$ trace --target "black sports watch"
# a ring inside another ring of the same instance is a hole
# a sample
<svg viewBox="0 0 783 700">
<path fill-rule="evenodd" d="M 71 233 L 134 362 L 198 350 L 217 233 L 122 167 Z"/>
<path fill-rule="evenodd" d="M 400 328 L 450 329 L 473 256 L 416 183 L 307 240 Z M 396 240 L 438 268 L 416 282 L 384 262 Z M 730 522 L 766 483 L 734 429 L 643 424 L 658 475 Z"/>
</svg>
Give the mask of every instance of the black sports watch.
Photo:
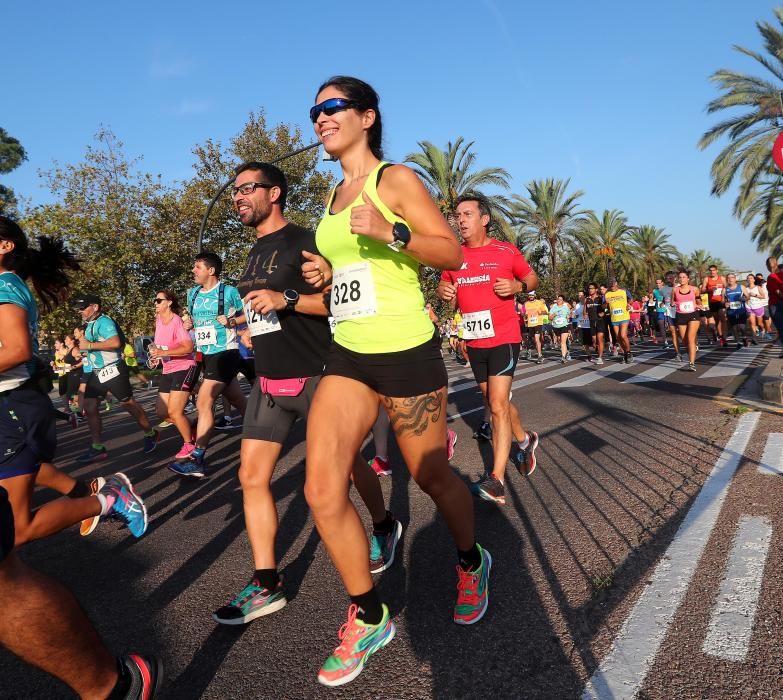
<svg viewBox="0 0 783 700">
<path fill-rule="evenodd" d="M 397 252 L 406 247 L 409 243 L 411 239 L 411 233 L 409 228 L 405 224 L 398 222 L 393 224 L 392 234 L 393 232 L 393 241 L 387 244 L 388 247 Z"/>
<path fill-rule="evenodd" d="M 295 290 L 291 289 L 287 289 L 283 291 L 283 295 L 286 302 L 286 310 L 293 311 L 295 307 L 298 302 L 300 297 L 299 293 Z"/>
</svg>

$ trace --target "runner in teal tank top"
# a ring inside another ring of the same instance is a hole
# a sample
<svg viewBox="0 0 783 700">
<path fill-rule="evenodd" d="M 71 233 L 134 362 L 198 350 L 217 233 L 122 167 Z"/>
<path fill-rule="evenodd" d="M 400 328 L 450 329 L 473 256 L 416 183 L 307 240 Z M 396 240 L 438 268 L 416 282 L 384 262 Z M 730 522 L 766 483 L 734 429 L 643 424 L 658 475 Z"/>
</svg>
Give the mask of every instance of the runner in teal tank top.
<svg viewBox="0 0 783 700">
<path fill-rule="evenodd" d="M 370 576 L 367 541 L 358 515 L 347 495 L 353 458 L 376 419 L 380 404 L 388 414 L 403 456 L 413 478 L 431 494 L 454 539 L 458 552 L 458 592 L 453 621 L 467 626 L 481 620 L 487 608 L 491 556 L 475 542 L 472 498 L 464 482 L 449 467 L 446 452 L 446 410 L 447 378 L 437 336 L 425 310 L 417 275 L 419 263 L 439 269 L 460 269 L 463 255 L 455 236 L 416 174 L 406 166 L 384 164 L 381 146 L 381 117 L 376 92 L 361 79 L 335 76 L 320 87 L 310 115 L 316 133 L 328 153 L 340 161 L 344 178 L 331 195 L 315 239 L 323 258 L 311 258 L 303 266 L 304 278 L 315 284 L 332 283 L 331 311 L 337 322 L 335 338 L 308 417 L 306 495 L 318 530 L 352 600 L 340 644 L 320 669 L 319 682 L 332 687 L 352 681 L 360 673 L 369 656 L 390 642 L 395 632 L 387 606 L 381 603 Z"/>
</svg>

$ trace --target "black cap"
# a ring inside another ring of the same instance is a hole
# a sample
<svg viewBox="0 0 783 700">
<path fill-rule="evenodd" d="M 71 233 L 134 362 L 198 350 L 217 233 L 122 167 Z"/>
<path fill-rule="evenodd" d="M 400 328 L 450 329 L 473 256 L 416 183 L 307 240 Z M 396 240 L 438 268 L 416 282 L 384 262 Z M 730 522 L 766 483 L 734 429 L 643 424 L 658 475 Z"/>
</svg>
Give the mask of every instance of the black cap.
<svg viewBox="0 0 783 700">
<path fill-rule="evenodd" d="M 72 300 L 72 305 L 81 310 L 85 310 L 89 305 L 95 304 L 99 306 L 101 305 L 101 301 L 99 296 L 92 294 L 85 294 Z"/>
</svg>

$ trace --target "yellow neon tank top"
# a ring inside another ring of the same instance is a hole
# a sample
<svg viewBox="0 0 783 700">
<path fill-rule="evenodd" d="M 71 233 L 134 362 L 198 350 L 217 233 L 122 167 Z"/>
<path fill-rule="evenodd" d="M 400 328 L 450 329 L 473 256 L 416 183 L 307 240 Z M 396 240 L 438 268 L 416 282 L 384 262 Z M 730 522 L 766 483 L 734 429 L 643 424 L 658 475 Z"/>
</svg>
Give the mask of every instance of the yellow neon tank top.
<svg viewBox="0 0 783 700">
<path fill-rule="evenodd" d="M 618 322 L 630 320 L 630 315 L 628 309 L 628 298 L 626 290 L 622 289 L 614 291 L 607 291 L 605 298 L 609 308 L 610 316 L 610 320 L 614 322 Z"/>
<path fill-rule="evenodd" d="M 335 342 L 352 351 L 365 354 L 395 352 L 405 350 L 424 344 L 433 336 L 433 327 L 426 312 L 418 275 L 419 263 L 405 253 L 392 251 L 386 243 L 351 233 L 350 214 L 352 207 L 365 203 L 361 195 L 337 214 L 330 213 L 335 190 L 330 195 L 324 215 L 316 230 L 316 242 L 318 250 L 332 265 L 334 272 L 331 306 L 331 311 L 337 322 L 334 337 Z M 378 195 L 376 186 L 378 171 L 386 162 L 382 162 L 368 174 L 363 190 L 389 223 L 408 223 L 389 210 Z"/>
</svg>

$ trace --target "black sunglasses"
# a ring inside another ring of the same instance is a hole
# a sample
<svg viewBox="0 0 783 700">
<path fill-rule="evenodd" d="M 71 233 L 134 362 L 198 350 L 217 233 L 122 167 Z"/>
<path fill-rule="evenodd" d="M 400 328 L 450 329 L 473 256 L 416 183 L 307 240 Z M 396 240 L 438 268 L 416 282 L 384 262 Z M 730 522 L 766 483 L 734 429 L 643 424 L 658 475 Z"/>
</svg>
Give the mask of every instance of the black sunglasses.
<svg viewBox="0 0 783 700">
<path fill-rule="evenodd" d="M 357 107 L 357 105 L 354 101 L 343 98 L 330 98 L 312 107 L 309 111 L 311 122 L 315 123 L 322 112 L 327 116 L 331 116 L 338 112 Z"/>
<path fill-rule="evenodd" d="M 238 192 L 244 195 L 248 195 L 254 192 L 256 188 L 270 189 L 276 185 L 268 184 L 270 183 L 251 182 L 245 183 L 239 186 L 232 186 L 231 191 L 234 197 Z"/>
<path fill-rule="evenodd" d="M 169 300 L 165 298 L 155 298 L 154 301 L 155 304 L 158 304 Z"/>
</svg>

